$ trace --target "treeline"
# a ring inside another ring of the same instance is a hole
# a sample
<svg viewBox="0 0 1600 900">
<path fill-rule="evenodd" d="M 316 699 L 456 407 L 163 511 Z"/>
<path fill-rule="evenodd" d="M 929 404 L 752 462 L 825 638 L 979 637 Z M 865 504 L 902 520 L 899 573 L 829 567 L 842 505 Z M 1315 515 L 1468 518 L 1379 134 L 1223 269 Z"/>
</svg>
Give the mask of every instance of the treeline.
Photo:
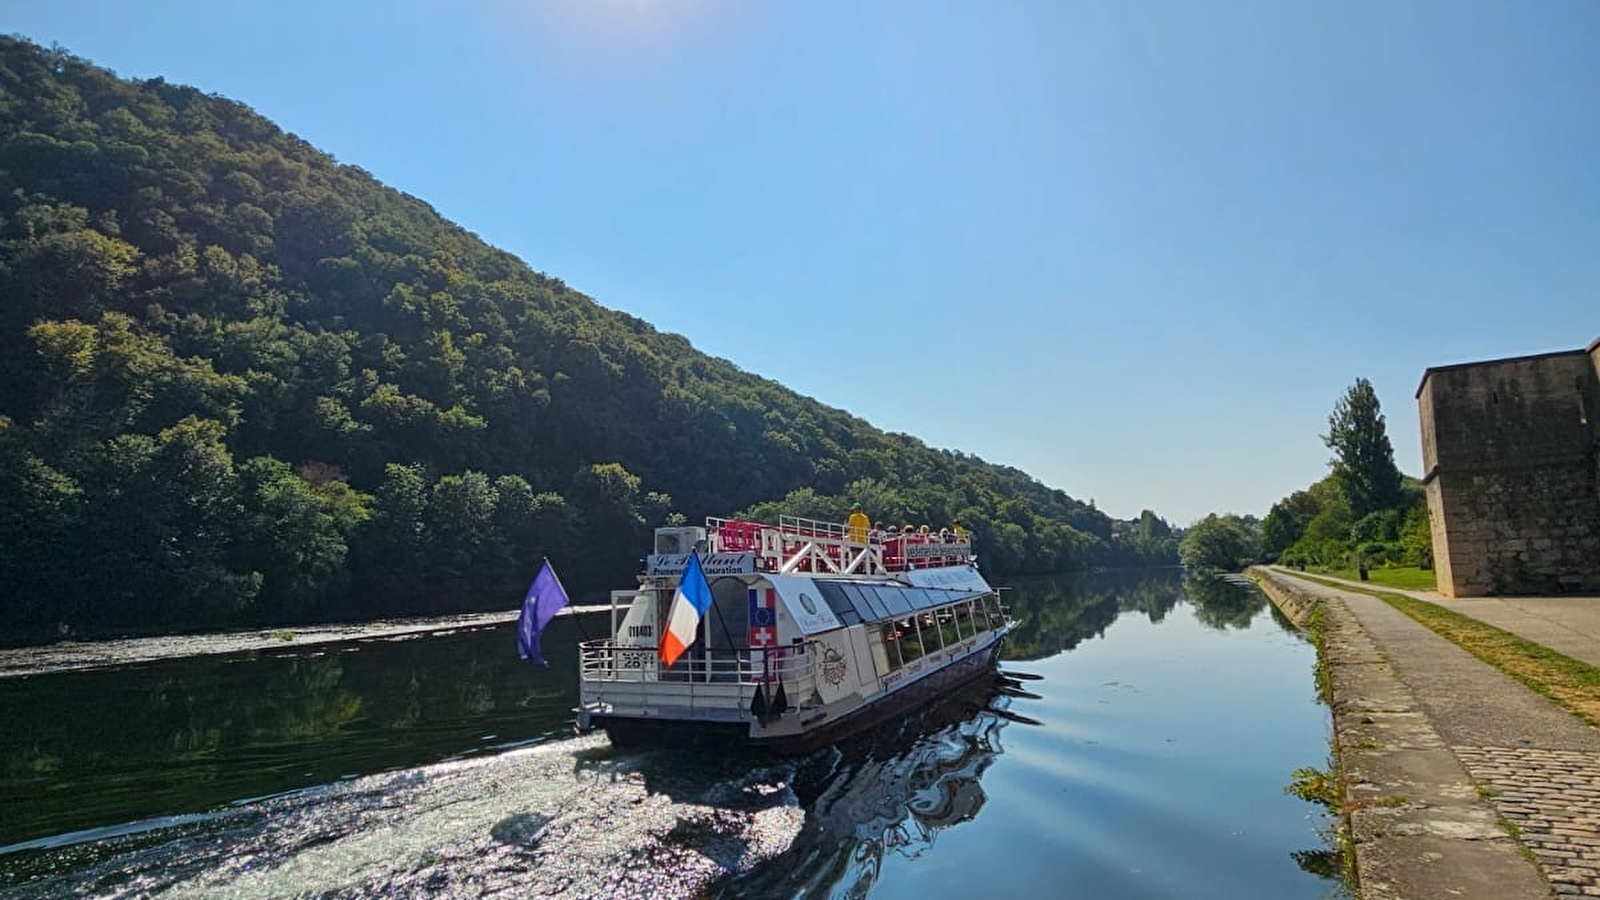
<svg viewBox="0 0 1600 900">
<path fill-rule="evenodd" d="M 1369 380 L 1360 377 L 1337 402 L 1323 440 L 1333 453 L 1330 475 L 1274 504 L 1265 519 L 1212 514 L 1186 531 L 1180 546 L 1181 558 L 1189 567 L 1232 570 L 1264 558 L 1288 565 L 1345 568 L 1403 565 L 1431 568 L 1431 536 L 1425 496 L 1420 482 L 1402 475 L 1397 468 L 1380 403 Z"/>
<path fill-rule="evenodd" d="M 0 598 L 10 639 L 67 625 L 83 636 L 116 630 L 185 628 L 511 607 L 544 554 L 555 560 L 572 592 L 587 595 L 628 581 L 651 526 L 747 509 L 840 517 L 857 501 L 881 519 L 939 525 L 961 518 L 994 575 L 1174 561 L 1176 539 L 1156 515 L 1123 523 L 1016 470 L 898 436 L 694 350 L 687 340 L 600 305 L 438 216 L 431 207 L 321 153 L 240 104 L 158 79 L 130 82 L 61 51 L 0 38 Z"/>
</svg>

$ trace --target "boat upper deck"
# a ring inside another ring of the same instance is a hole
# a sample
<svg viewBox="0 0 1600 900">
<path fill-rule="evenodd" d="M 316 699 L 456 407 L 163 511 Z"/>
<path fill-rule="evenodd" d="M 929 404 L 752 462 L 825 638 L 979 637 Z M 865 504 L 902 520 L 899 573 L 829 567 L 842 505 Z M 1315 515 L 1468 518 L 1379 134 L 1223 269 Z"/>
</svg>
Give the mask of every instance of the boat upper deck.
<svg viewBox="0 0 1600 900">
<path fill-rule="evenodd" d="M 754 553 L 758 571 L 788 574 L 882 575 L 919 569 L 970 564 L 973 560 L 970 538 L 947 533 L 885 531 L 799 517 L 781 516 L 778 525 L 735 519 L 710 517 L 706 521 L 706 540 L 712 553 Z"/>
</svg>

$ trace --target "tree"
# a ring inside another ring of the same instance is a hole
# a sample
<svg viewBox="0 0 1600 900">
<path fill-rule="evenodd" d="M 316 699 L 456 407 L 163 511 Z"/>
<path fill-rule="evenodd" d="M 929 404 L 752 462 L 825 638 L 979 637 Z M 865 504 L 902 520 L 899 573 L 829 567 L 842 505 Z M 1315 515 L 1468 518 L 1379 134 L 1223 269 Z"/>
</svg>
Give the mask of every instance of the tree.
<svg viewBox="0 0 1600 900">
<path fill-rule="evenodd" d="M 494 583 L 492 567 L 482 565 L 500 554 L 493 519 L 497 497 L 492 483 L 484 473 L 469 470 L 460 474 L 441 477 L 433 486 L 424 516 L 424 539 L 430 558 L 433 589 L 427 600 L 430 612 L 459 611 L 466 609 L 488 594 Z"/>
<path fill-rule="evenodd" d="M 1299 540 L 1308 525 L 1321 510 L 1321 505 L 1310 491 L 1300 490 L 1274 504 L 1262 524 L 1262 550 L 1267 553 L 1280 553 Z"/>
<path fill-rule="evenodd" d="M 363 614 L 392 614 L 417 608 L 426 592 L 423 583 L 428 558 L 424 538 L 424 520 L 428 504 L 427 484 L 420 467 L 390 463 L 373 497 L 370 516 L 356 534 L 353 544 L 355 579 L 363 584 L 364 589 L 352 602 L 352 609 Z"/>
<path fill-rule="evenodd" d="M 344 579 L 348 537 L 367 516 L 361 497 L 336 480 L 316 486 L 295 474 L 285 462 L 269 457 L 254 457 L 238 468 L 239 498 L 244 512 L 239 554 L 248 570 L 260 573 L 263 579 L 260 598 L 261 614 L 269 619 L 297 621 L 312 615 Z"/>
<path fill-rule="evenodd" d="M 1187 529 L 1179 545 L 1179 555 L 1184 565 L 1192 569 L 1207 570 L 1236 571 L 1256 557 L 1259 547 L 1259 537 L 1244 519 L 1232 514 L 1220 516 L 1214 513 Z"/>
<path fill-rule="evenodd" d="M 1336 478 L 1349 504 L 1351 515 L 1357 520 L 1374 511 L 1394 508 L 1402 504 L 1401 476 L 1394 462 L 1392 446 L 1386 434 L 1385 422 L 1376 393 L 1368 379 L 1359 378 L 1337 403 L 1329 419 L 1329 433 L 1323 436 L 1324 443 L 1336 454 L 1331 463 Z"/>
</svg>

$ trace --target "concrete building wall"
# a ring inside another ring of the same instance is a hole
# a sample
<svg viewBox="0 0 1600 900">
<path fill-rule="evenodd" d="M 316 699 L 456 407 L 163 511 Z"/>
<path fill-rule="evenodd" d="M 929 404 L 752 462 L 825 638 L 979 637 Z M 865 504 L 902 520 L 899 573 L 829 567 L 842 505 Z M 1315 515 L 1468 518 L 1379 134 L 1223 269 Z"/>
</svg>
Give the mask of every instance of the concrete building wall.
<svg viewBox="0 0 1600 900">
<path fill-rule="evenodd" d="M 1425 475 L 1439 589 L 1448 595 L 1521 594 L 1600 589 L 1600 460 L 1596 453 L 1596 367 L 1600 345 L 1584 350 L 1428 370 L 1418 393 Z"/>
<path fill-rule="evenodd" d="M 1465 586 L 1456 580 L 1457 567 L 1454 554 L 1459 548 L 1451 543 L 1451 535 L 1444 525 L 1449 517 L 1445 508 L 1445 499 L 1437 473 L 1437 446 L 1436 441 L 1434 385 L 1431 375 L 1426 375 L 1418 394 L 1425 492 L 1428 505 L 1436 582 L 1440 591 L 1451 596 L 1460 596 L 1459 591 Z M 1471 568 L 1467 559 L 1462 559 L 1462 572 Z"/>
</svg>

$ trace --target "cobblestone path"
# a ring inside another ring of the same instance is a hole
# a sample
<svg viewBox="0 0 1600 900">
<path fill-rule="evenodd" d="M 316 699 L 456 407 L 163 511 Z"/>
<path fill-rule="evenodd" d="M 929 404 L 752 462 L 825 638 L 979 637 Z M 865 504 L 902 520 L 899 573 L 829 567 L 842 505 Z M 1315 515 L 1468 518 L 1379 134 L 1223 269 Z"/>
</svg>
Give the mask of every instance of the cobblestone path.
<svg viewBox="0 0 1600 900">
<path fill-rule="evenodd" d="M 1489 791 L 1496 811 L 1520 831 L 1520 841 L 1532 851 L 1557 895 L 1600 897 L 1600 753 L 1531 748 L 1455 747 L 1451 748 L 1476 782 Z"/>
</svg>

